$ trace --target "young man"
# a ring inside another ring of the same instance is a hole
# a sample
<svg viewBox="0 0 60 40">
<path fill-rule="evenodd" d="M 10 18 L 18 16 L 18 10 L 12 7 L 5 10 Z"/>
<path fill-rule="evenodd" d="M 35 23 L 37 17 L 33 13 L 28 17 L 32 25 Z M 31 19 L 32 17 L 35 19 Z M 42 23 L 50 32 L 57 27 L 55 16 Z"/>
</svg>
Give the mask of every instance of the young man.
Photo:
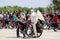
<svg viewBox="0 0 60 40">
<path fill-rule="evenodd" d="M 3 25 L 2 26 L 3 22 L 3 15 L 1 10 L 0 12 L 0 29 L 1 29 Z"/>
<path fill-rule="evenodd" d="M 56 13 L 54 13 L 52 19 L 53 24 L 52 24 L 54 28 L 53 30 L 56 32 L 57 31 L 56 28 L 58 27 L 57 20 L 58 22 L 58 17 Z"/>
<path fill-rule="evenodd" d="M 5 28 L 9 28 L 9 15 L 10 15 L 8 11 L 5 15 L 4 13 L 4 20 Z"/>
<path fill-rule="evenodd" d="M 25 21 L 26 18 L 24 13 L 20 10 L 19 11 L 17 15 L 17 27 L 18 25 L 17 30 L 17 37 L 19 37 L 19 29 L 22 31 L 20 31 L 23 35 L 23 39 L 25 36 L 25 34 L 28 36 L 25 32 L 26 28 L 26 19 Z"/>
<path fill-rule="evenodd" d="M 33 28 L 35 35 L 34 34 L 35 38 L 37 35 L 36 24 L 37 23 L 36 14 L 32 9 L 31 11 L 31 20 L 33 27 Z"/>
</svg>

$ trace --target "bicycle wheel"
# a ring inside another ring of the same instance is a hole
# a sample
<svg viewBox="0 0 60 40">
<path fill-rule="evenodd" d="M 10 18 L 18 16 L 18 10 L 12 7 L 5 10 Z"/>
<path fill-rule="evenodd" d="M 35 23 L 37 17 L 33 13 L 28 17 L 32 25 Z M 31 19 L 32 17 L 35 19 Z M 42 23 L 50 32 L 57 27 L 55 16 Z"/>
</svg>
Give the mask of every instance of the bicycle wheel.
<svg viewBox="0 0 60 40">
<path fill-rule="evenodd" d="M 41 27 L 39 27 L 37 33 L 37 37 L 40 37 L 41 36 L 43 32 L 43 28 Z"/>
</svg>

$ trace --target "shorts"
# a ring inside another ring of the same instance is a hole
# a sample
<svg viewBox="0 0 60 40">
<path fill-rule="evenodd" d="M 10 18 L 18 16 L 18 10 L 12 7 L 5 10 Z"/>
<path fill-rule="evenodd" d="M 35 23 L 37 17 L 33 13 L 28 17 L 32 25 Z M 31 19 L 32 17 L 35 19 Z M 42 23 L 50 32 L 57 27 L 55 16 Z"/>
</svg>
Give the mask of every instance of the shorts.
<svg viewBox="0 0 60 40">
<path fill-rule="evenodd" d="M 9 21 L 5 20 L 5 24 L 9 24 Z"/>
</svg>

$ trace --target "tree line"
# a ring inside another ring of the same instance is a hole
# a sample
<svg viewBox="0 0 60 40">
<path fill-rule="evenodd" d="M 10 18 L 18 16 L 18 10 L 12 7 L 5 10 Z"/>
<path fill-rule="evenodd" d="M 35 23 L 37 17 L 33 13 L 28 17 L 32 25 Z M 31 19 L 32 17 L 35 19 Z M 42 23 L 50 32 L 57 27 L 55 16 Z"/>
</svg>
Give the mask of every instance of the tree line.
<svg viewBox="0 0 60 40">
<path fill-rule="evenodd" d="M 30 11 L 32 8 L 33 10 L 33 8 L 23 7 L 15 6 L 11 7 L 13 6 L 8 6 L 6 7 L 5 5 L 4 7 L 0 7 L 0 10 L 4 11 L 2 12 L 7 12 L 5 11 L 10 10 L 12 12 L 15 10 L 22 9 L 22 10 L 25 14 L 26 11 Z M 44 12 L 44 8 L 40 7 L 36 8 L 34 8 L 37 12 L 37 10 L 40 10 L 42 12 Z"/>
</svg>

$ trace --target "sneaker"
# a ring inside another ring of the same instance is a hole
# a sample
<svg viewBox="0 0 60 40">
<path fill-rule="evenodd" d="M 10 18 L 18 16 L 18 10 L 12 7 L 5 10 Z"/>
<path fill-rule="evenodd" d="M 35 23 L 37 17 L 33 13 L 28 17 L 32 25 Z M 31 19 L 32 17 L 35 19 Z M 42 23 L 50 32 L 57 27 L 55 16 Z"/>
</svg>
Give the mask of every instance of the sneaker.
<svg viewBox="0 0 60 40">
<path fill-rule="evenodd" d="M 26 36 L 22 37 L 25 38 L 25 37 Z"/>
<path fill-rule="evenodd" d="M 20 36 L 17 36 L 18 39 Z"/>
</svg>

